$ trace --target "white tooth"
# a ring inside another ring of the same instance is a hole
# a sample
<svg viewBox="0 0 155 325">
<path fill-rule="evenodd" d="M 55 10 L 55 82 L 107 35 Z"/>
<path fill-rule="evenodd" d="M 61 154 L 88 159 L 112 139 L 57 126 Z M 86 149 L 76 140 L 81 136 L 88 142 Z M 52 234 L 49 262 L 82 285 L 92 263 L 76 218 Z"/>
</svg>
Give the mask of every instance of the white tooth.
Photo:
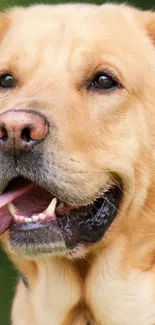
<svg viewBox="0 0 155 325">
<path fill-rule="evenodd" d="M 10 202 L 7 206 L 10 213 L 10 214 L 14 217 L 17 211 L 18 211 L 16 207 L 11 203 Z M 16 215 L 16 217 L 17 217 L 17 216 Z"/>
<path fill-rule="evenodd" d="M 37 222 L 39 219 L 40 218 L 36 215 L 33 215 L 32 217 L 32 221 Z"/>
<path fill-rule="evenodd" d="M 15 221 L 19 221 L 19 218 L 15 213 L 13 217 Z"/>
<path fill-rule="evenodd" d="M 42 213 L 39 214 L 39 219 L 44 220 L 46 217 L 46 215 Z"/>
<path fill-rule="evenodd" d="M 57 201 L 56 197 L 55 199 L 54 197 L 46 210 L 46 214 L 49 216 L 52 216 L 54 213 L 56 207 Z"/>
<path fill-rule="evenodd" d="M 25 222 L 27 223 L 32 222 L 32 219 L 30 218 L 25 218 Z"/>
<path fill-rule="evenodd" d="M 22 216 L 19 216 L 18 219 L 18 220 L 22 222 L 26 219 Z"/>
</svg>

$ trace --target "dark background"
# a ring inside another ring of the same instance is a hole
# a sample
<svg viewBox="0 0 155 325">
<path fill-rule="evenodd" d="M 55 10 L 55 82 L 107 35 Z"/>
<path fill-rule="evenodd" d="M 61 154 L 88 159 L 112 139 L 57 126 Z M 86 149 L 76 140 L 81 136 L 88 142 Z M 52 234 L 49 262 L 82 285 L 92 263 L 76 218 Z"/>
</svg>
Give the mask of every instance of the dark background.
<svg viewBox="0 0 155 325">
<path fill-rule="evenodd" d="M 15 286 L 17 279 L 17 274 L 14 269 L 10 262 L 8 260 L 5 254 L 0 249 L 0 325 L 10 325 L 10 320 L 9 322 L 10 314 L 10 308 L 13 294 L 15 290 Z M 43 2 L 47 3 L 46 1 L 20 0 L 0 0 L 0 9 L 3 9 L 9 6 L 22 5 L 27 5 L 33 3 L 43 3 Z M 155 5 L 155 0 L 139 0 L 137 1 L 128 1 L 128 4 L 132 4 L 142 8 L 148 9 L 152 9 Z M 103 1 L 97 0 L 91 1 L 86 1 L 84 0 L 84 2 L 89 2 L 94 3 L 94 2 L 98 4 L 103 3 Z M 56 3 L 56 1 L 48 1 L 48 3 Z M 66 2 L 74 2 L 70 0 Z M 61 2 L 65 2 L 65 1 L 61 0 Z M 75 2 L 77 2 L 81 2 L 79 0 Z M 59 4 L 60 2 L 59 0 L 58 0 Z M 115 2 L 119 2 L 118 0 Z"/>
</svg>

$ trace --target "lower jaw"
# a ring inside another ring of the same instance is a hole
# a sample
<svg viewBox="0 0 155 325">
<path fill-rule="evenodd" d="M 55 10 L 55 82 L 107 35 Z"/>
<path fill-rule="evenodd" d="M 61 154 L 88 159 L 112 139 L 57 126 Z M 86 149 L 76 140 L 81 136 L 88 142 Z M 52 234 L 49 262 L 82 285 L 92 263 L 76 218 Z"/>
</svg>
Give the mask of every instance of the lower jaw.
<svg viewBox="0 0 155 325">
<path fill-rule="evenodd" d="M 88 250 L 87 245 L 83 243 L 77 242 L 74 236 L 69 241 L 66 235 L 58 226 L 57 220 L 51 220 L 44 222 L 29 224 L 17 225 L 19 224 L 13 224 L 9 232 L 8 245 L 9 251 L 14 254 L 20 256 L 24 256 L 30 258 L 35 258 L 38 256 L 48 255 L 59 256 L 64 256 L 68 258 L 75 258 L 84 256 Z"/>
<path fill-rule="evenodd" d="M 10 251 L 15 254 L 29 256 L 29 257 L 47 254 L 74 256 L 76 257 L 84 254 L 89 248 L 89 246 L 101 241 L 117 215 L 121 200 L 122 192 L 118 187 L 114 187 L 106 194 L 106 198 L 100 209 L 93 215 L 87 215 L 86 219 L 84 214 L 73 211 L 70 215 L 57 215 L 56 219 L 52 219 L 47 221 L 19 224 L 13 223 L 10 229 L 8 243 Z"/>
</svg>

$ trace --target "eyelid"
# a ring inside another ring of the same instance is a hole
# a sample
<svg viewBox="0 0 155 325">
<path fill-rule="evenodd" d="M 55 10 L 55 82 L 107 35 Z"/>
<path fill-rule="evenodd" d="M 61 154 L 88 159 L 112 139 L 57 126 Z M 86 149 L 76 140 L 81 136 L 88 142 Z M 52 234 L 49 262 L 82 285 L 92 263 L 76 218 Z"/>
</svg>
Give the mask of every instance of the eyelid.
<svg viewBox="0 0 155 325">
<path fill-rule="evenodd" d="M 12 80 L 12 84 L 9 86 L 10 85 L 6 86 L 0 84 L 0 91 L 5 90 L 5 91 L 7 90 L 8 92 L 9 88 L 11 90 L 12 88 L 12 90 L 17 87 L 18 81 L 9 70 L 3 69 L 4 70 L 0 70 L 0 80 L 5 77 L 10 76 L 11 76 Z"/>
<path fill-rule="evenodd" d="M 105 93 L 113 91 L 117 89 L 124 89 L 124 88 L 118 77 L 118 74 L 113 71 L 112 69 L 108 68 L 103 68 L 105 69 L 100 68 L 100 69 L 98 68 L 95 73 L 91 74 L 91 77 L 88 78 L 85 84 L 87 91 L 99 92 L 103 93 L 104 91 Z M 99 88 L 96 87 L 96 90 L 93 84 L 98 77 L 102 76 L 103 74 L 109 78 L 111 78 L 114 83 L 116 83 L 116 84 L 113 88 L 109 88 L 105 89 Z"/>
<path fill-rule="evenodd" d="M 4 75 L 11 75 L 13 78 L 13 73 L 12 75 L 11 71 L 8 70 L 10 69 L 0 69 L 0 77 L 2 77 Z"/>
<path fill-rule="evenodd" d="M 118 84 L 118 86 L 122 86 L 123 88 L 123 86 L 119 78 L 115 72 L 111 69 L 109 68 L 104 68 L 106 69 L 101 69 L 97 71 L 96 72 L 93 77 L 93 79 L 94 79 L 101 75 L 104 75 L 110 78 Z"/>
</svg>

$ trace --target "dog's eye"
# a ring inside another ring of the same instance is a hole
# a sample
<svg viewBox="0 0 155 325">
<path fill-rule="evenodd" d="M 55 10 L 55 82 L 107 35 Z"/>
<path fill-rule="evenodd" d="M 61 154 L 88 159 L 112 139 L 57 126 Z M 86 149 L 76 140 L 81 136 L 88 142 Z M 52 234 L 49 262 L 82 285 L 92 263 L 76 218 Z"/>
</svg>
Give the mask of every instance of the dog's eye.
<svg viewBox="0 0 155 325">
<path fill-rule="evenodd" d="M 12 76 L 8 74 L 6 74 L 0 77 L 0 87 L 5 88 L 9 88 L 13 87 L 14 80 Z"/>
<path fill-rule="evenodd" d="M 98 74 L 93 81 L 91 85 L 91 89 L 97 90 L 101 90 L 105 91 L 108 90 L 112 90 L 118 87 L 119 85 L 119 83 L 111 76 L 105 75 L 107 74 L 101 73 L 103 74 Z"/>
</svg>

